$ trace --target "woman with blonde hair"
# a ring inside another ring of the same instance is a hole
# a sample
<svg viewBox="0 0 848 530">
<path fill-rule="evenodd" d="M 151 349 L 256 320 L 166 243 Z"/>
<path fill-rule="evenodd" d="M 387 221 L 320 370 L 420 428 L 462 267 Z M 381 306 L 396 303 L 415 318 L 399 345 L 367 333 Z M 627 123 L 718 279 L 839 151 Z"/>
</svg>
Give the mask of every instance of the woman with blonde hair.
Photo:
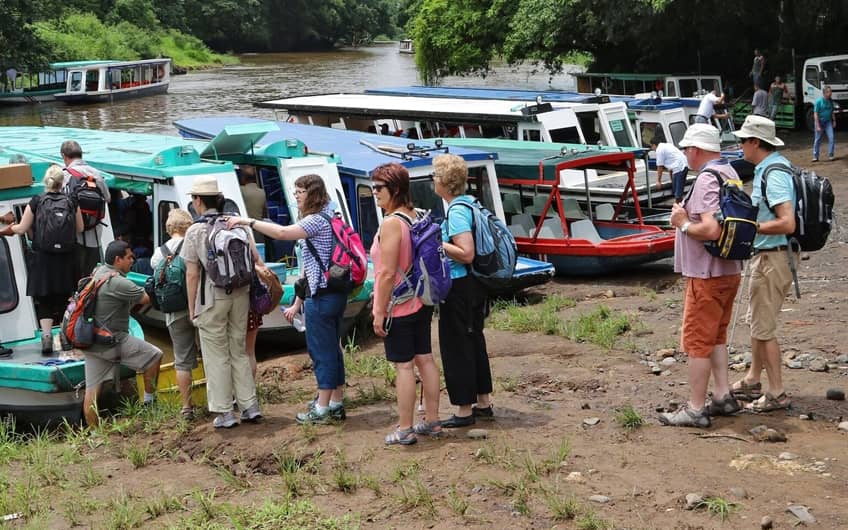
<svg viewBox="0 0 848 530">
<path fill-rule="evenodd" d="M 198 352 L 195 328 L 189 318 L 188 307 L 184 310 L 165 314 L 165 322 L 173 345 L 174 361 L 177 384 L 180 394 L 182 403 L 181 414 L 185 419 L 191 419 L 193 415 L 193 405 L 191 399 L 192 371 L 198 366 L 197 360 Z M 165 228 L 170 239 L 155 250 L 151 259 L 151 266 L 155 271 L 158 265 L 170 255 L 178 257 L 182 248 L 186 231 L 193 223 L 191 215 L 185 210 L 176 208 L 170 211 L 166 220 Z"/>
<path fill-rule="evenodd" d="M 53 352 L 52 326 L 54 321 L 60 322 L 70 296 L 78 285 L 74 267 L 70 266 L 76 241 L 76 234 L 82 232 L 84 227 L 81 212 L 73 199 L 62 193 L 64 175 L 60 166 L 52 165 L 47 169 L 43 181 L 45 192 L 32 198 L 25 209 L 20 222 L 9 226 L 3 231 L 3 235 L 25 234 L 32 229 L 33 252 L 28 273 L 26 294 L 36 300 L 36 311 L 41 329 L 42 354 L 48 355 Z M 63 339 L 62 349 L 70 349 Z"/>
<path fill-rule="evenodd" d="M 451 403 L 458 407 L 457 413 L 441 423 L 442 427 L 451 428 L 473 425 L 476 417 L 491 418 L 493 413 L 489 397 L 492 390 L 492 378 L 483 329 L 487 305 L 486 288 L 470 273 L 469 268 L 475 256 L 475 245 L 472 232 L 473 213 L 470 205 L 475 198 L 466 194 L 468 173 L 467 165 L 461 157 L 450 154 L 435 156 L 434 163 L 435 172 L 433 177 L 436 192 L 448 205 L 442 231 L 445 252 L 451 261 L 452 285 L 447 298 L 440 306 L 439 327 L 439 344 L 446 385 Z"/>
</svg>

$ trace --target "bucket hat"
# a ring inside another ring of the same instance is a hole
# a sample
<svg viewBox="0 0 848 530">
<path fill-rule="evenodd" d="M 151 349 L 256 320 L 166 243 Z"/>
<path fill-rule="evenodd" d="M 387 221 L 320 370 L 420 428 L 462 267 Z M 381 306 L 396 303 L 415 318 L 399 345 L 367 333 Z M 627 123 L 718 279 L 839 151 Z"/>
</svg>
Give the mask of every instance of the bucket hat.
<svg viewBox="0 0 848 530">
<path fill-rule="evenodd" d="M 680 147 L 697 147 L 703 150 L 713 152 L 721 152 L 720 141 L 720 134 L 718 129 L 712 125 L 700 123 L 691 125 L 686 131 L 684 137 L 680 142 Z"/>
<path fill-rule="evenodd" d="M 221 193 L 218 186 L 218 183 L 215 177 L 211 175 L 202 175 L 197 177 L 193 180 L 191 188 L 187 195 L 206 196 L 215 196 Z"/>
<path fill-rule="evenodd" d="M 777 137 L 775 123 L 771 120 L 765 117 L 756 115 L 750 115 L 746 117 L 740 130 L 733 132 L 735 136 L 744 139 L 753 137 L 761 140 L 776 147 L 784 146 L 784 142 Z"/>
</svg>

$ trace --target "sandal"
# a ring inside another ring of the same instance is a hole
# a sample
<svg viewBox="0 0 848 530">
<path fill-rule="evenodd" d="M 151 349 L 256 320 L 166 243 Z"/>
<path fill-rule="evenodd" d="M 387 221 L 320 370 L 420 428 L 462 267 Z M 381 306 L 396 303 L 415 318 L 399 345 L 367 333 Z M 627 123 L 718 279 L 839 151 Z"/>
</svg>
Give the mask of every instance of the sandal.
<svg viewBox="0 0 848 530">
<path fill-rule="evenodd" d="M 402 445 L 411 445 L 416 443 L 417 439 L 413 428 L 407 429 L 397 429 L 385 437 L 385 445 L 392 445 L 399 444 Z"/>
<path fill-rule="evenodd" d="M 731 394 L 736 398 L 745 401 L 753 401 L 760 398 L 762 395 L 762 386 L 761 382 L 753 383 L 747 383 L 744 378 L 731 385 L 730 390 Z"/>
<path fill-rule="evenodd" d="M 784 391 L 776 397 L 769 393 L 766 393 L 756 400 L 746 405 L 746 410 L 756 413 L 770 412 L 777 410 L 787 409 L 791 407 L 791 401 Z"/>
<path fill-rule="evenodd" d="M 195 418 L 194 417 L 194 411 L 193 407 L 182 407 L 180 413 L 182 417 L 182 418 L 188 421 L 190 421 Z"/>
<path fill-rule="evenodd" d="M 742 406 L 732 394 L 726 394 L 722 399 L 717 399 L 713 396 L 708 399 L 705 405 L 705 410 L 709 416 L 730 416 L 742 410 Z"/>
<path fill-rule="evenodd" d="M 443 433 L 441 427 L 441 423 L 438 419 L 437 421 L 429 422 L 423 421 L 418 423 L 413 426 L 413 430 L 415 434 L 420 435 L 427 435 L 436 438 L 440 437 Z"/>
</svg>

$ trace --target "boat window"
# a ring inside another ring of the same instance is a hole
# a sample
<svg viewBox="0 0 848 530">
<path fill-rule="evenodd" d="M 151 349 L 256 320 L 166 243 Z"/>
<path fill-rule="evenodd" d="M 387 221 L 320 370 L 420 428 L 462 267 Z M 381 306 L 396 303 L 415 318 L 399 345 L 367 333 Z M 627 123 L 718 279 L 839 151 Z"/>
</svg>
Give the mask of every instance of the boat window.
<svg viewBox="0 0 848 530">
<path fill-rule="evenodd" d="M 687 127 L 686 123 L 681 121 L 669 123 L 670 132 L 674 145 L 679 147 L 680 142 L 683 138 L 685 134 Z"/>
<path fill-rule="evenodd" d="M 667 97 L 678 97 L 677 84 L 676 82 L 668 82 L 665 86 L 665 91 L 664 95 Z"/>
<path fill-rule="evenodd" d="M 630 136 L 626 119 L 610 119 L 608 123 L 612 131 L 616 146 L 621 147 L 635 147 Z"/>
<path fill-rule="evenodd" d="M 551 141 L 557 143 L 568 143 L 581 144 L 582 141 L 577 127 L 564 127 L 566 128 L 553 129 L 549 131 L 551 137 Z"/>
<path fill-rule="evenodd" d="M 81 90 L 82 76 L 81 72 L 76 71 L 71 73 L 70 91 L 76 92 Z"/>
<path fill-rule="evenodd" d="M 540 130 L 532 129 L 523 129 L 522 133 L 522 140 L 527 141 L 541 141 L 540 136 Z M 557 141 L 556 139 L 552 141 Z"/>
<path fill-rule="evenodd" d="M 351 221 L 347 210 L 344 206 L 348 203 L 347 202 L 341 189 L 335 189 L 336 196 L 335 200 L 331 200 L 331 206 L 333 206 L 335 211 L 341 212 L 345 222 L 349 225 L 351 225 Z"/>
<path fill-rule="evenodd" d="M 805 81 L 815 87 L 820 89 L 820 82 L 818 74 L 818 68 L 815 66 L 808 66 L 805 71 Z"/>
<path fill-rule="evenodd" d="M 15 276 L 12 269 L 12 263 L 9 245 L 6 238 L 2 238 L 2 243 L 0 243 L 0 314 L 9 312 L 15 309 L 18 305 L 19 299 Z"/>
<path fill-rule="evenodd" d="M 597 112 L 582 112 L 577 114 L 578 121 L 584 135 L 586 143 L 591 144 L 597 144 L 601 139 L 601 137 L 597 121 Z"/>
<path fill-rule="evenodd" d="M 372 190 L 368 185 L 357 185 L 357 209 L 359 224 L 358 229 L 363 243 L 366 249 L 370 249 L 374 237 L 378 229 L 378 216 Z"/>
<path fill-rule="evenodd" d="M 651 140 L 655 137 L 659 128 L 659 124 L 655 122 L 640 122 L 639 127 L 642 147 L 649 148 L 651 144 Z"/>
<path fill-rule="evenodd" d="M 417 179 L 410 182 L 410 192 L 413 204 L 417 208 L 430 211 L 432 217 L 435 222 L 441 222 L 444 218 L 444 208 L 442 199 L 435 193 L 434 184 L 431 179 Z"/>
<path fill-rule="evenodd" d="M 680 91 L 681 97 L 689 97 L 698 95 L 698 87 L 696 79 L 679 79 Z"/>
<path fill-rule="evenodd" d="M 487 208 L 493 212 L 495 211 L 494 200 L 492 193 L 492 189 L 490 185 L 488 173 L 485 167 L 474 167 L 469 169 L 468 186 L 468 193 L 475 197 Z"/>
<path fill-rule="evenodd" d="M 85 90 L 88 92 L 93 92 L 99 90 L 99 70 L 86 70 L 86 83 Z"/>
<path fill-rule="evenodd" d="M 171 210 L 178 209 L 180 204 L 172 201 L 160 201 L 157 208 L 159 241 L 156 246 L 160 246 L 170 239 L 170 237 L 166 230 L 166 224 L 167 218 Z"/>
</svg>

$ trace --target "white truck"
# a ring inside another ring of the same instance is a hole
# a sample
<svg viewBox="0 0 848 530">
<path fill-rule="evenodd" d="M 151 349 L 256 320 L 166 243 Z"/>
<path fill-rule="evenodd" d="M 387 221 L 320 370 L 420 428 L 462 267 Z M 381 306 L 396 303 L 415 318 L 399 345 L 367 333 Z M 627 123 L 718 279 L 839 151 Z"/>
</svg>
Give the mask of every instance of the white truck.
<svg viewBox="0 0 848 530">
<path fill-rule="evenodd" d="M 835 115 L 841 115 L 848 114 L 848 55 L 839 55 L 810 57 L 804 60 L 802 74 L 795 85 L 796 91 L 800 91 L 803 96 L 794 98 L 798 106 L 803 105 L 800 109 L 809 130 L 814 130 L 814 123 L 813 108 L 815 101 L 821 97 L 823 85 L 831 87 Z M 837 123 L 845 121 L 839 119 Z"/>
</svg>

